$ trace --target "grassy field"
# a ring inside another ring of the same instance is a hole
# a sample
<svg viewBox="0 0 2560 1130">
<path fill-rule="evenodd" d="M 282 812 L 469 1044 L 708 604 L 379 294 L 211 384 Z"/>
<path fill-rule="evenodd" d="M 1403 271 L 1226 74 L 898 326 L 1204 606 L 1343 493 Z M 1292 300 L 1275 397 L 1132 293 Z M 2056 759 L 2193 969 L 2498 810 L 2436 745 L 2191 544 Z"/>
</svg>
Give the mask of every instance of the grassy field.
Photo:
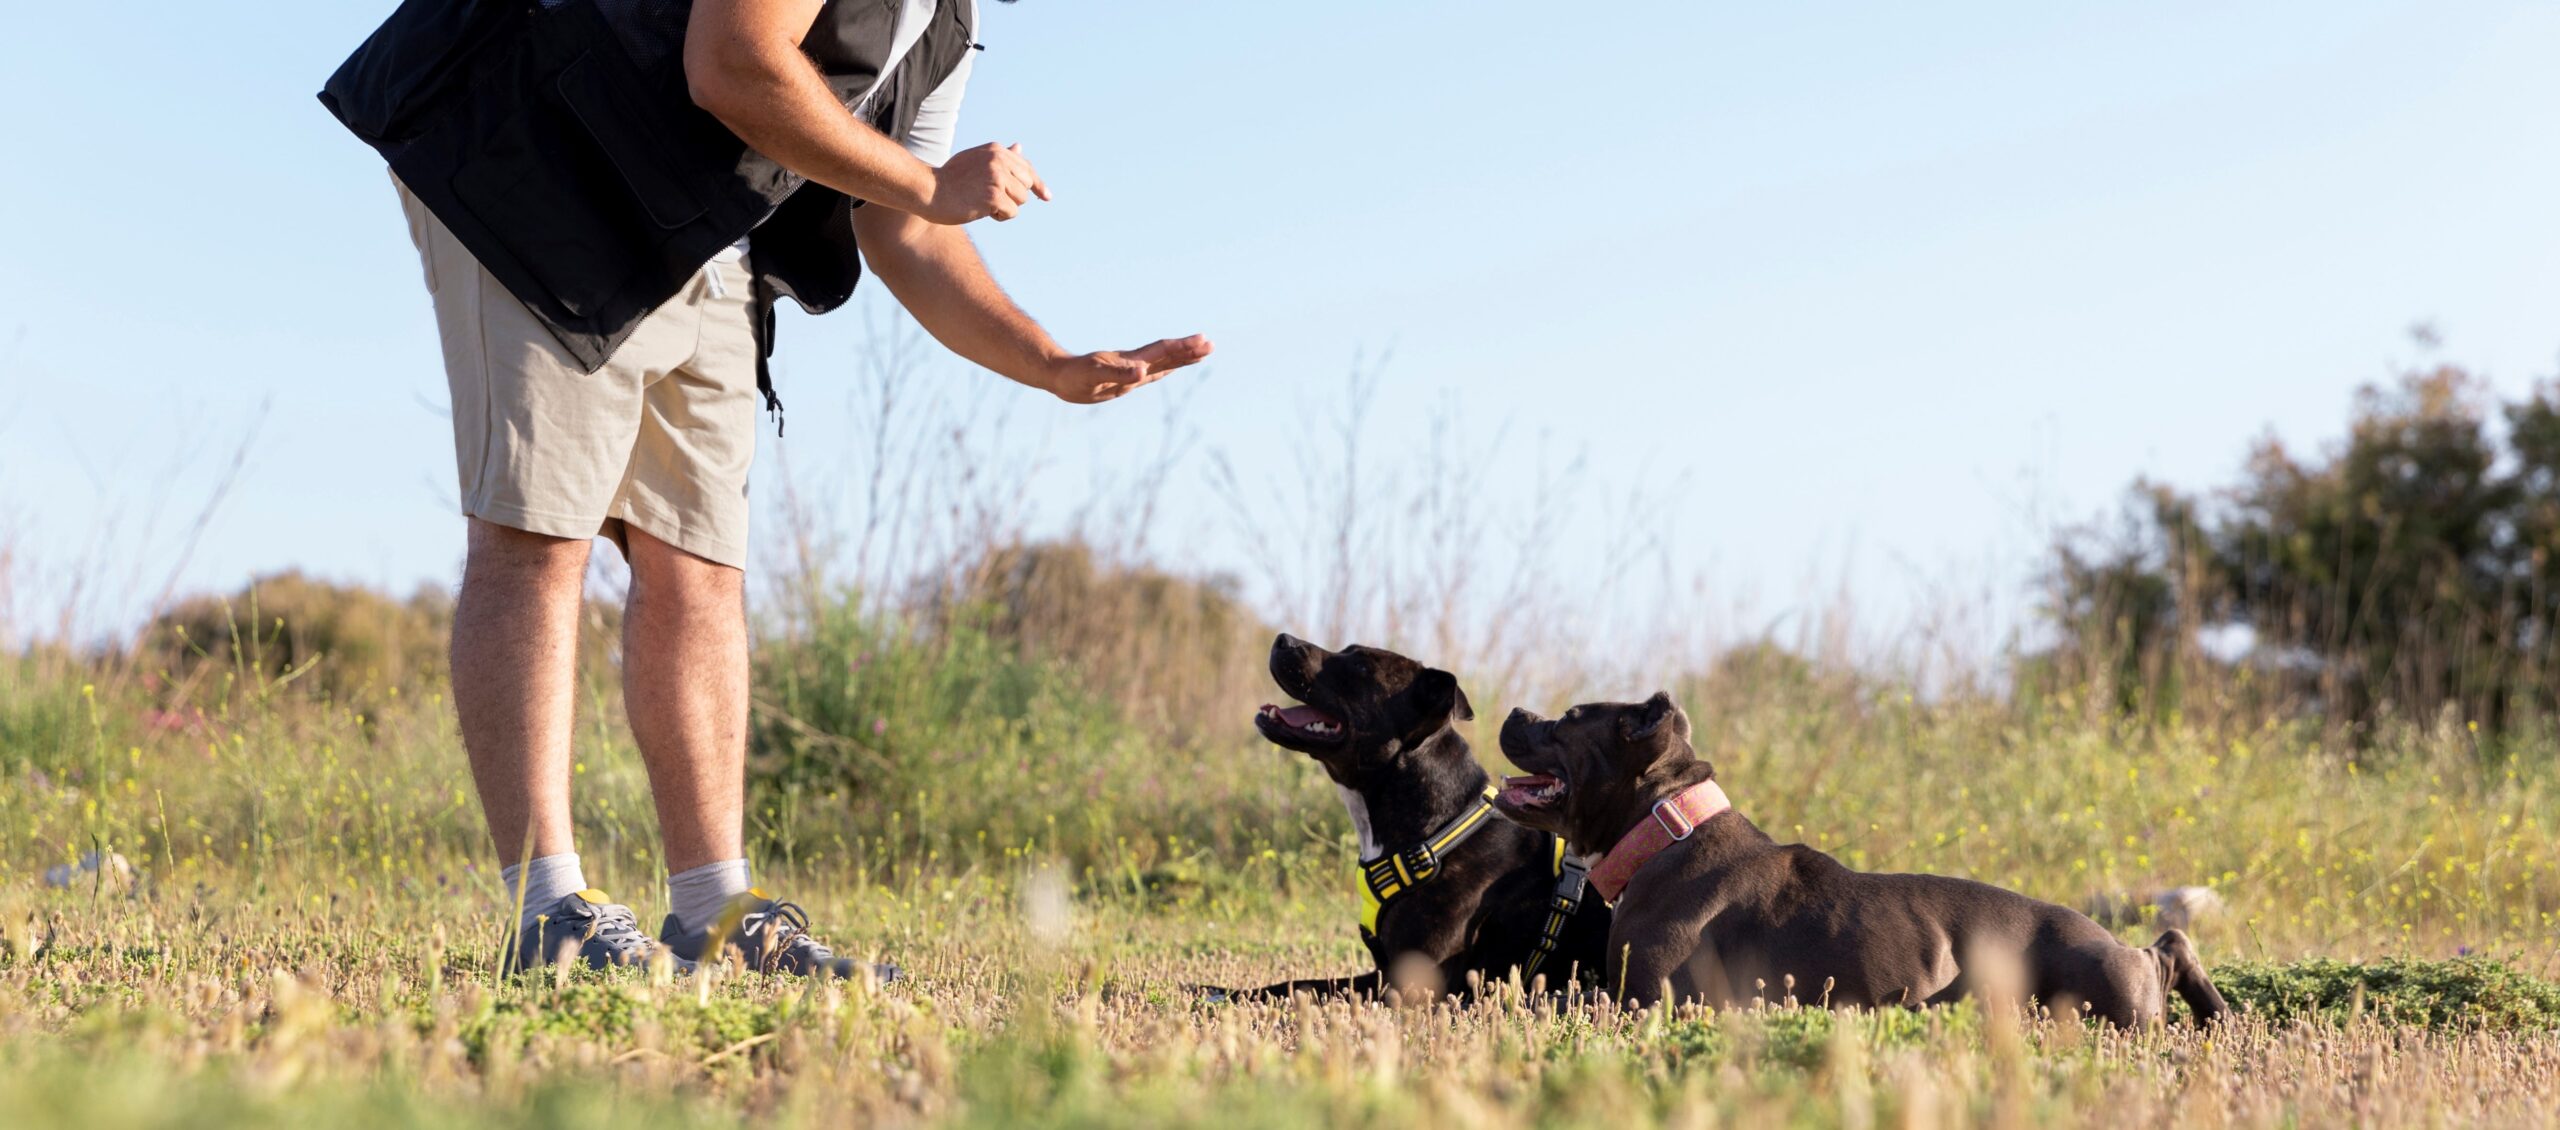
<svg viewBox="0 0 2560 1130">
<path fill-rule="evenodd" d="M 1761 666 L 1681 683 L 1708 755 L 1747 814 L 1861 867 L 1965 874 L 2066 903 L 2201 883 L 2226 904 L 2191 930 L 2244 1016 L 2221 1029 L 2120 1033 L 1976 1008 L 1841 1016 L 1806 1007 L 1640 1013 L 1497 998 L 1471 1007 L 1205 1004 L 1188 987 L 1357 970 L 1348 822 L 1310 765 L 1250 740 L 1245 698 L 1167 727 L 1075 675 L 1074 665 L 971 630 L 899 631 L 846 612 L 761 645 L 754 846 L 765 883 L 802 902 L 840 947 L 898 961 L 912 979 L 880 990 L 724 976 L 495 975 L 498 898 L 440 683 L 238 655 L 188 666 L 24 652 L 0 671 L 0 1109 L 12 1125 L 1291 1125 L 2539 1125 L 2560 1121 L 2560 745 L 2545 735 L 2485 736 L 2453 717 L 2343 747 L 2309 724 L 2111 720 L 2071 694 L 2021 700 L 1915 696 L 1892 683 Z M 598 689 L 580 723 L 579 824 L 590 874 L 652 921 L 663 908 L 644 781 L 610 692 Z M 1498 717 L 1500 688 L 1480 688 L 1479 714 Z"/>
</svg>

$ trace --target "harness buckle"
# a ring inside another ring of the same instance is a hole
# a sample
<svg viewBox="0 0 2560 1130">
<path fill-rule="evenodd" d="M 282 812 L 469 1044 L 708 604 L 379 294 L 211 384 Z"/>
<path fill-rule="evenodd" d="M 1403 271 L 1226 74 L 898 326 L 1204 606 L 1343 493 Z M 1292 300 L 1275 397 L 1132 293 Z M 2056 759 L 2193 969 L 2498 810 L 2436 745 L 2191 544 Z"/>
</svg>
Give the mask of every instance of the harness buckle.
<svg viewBox="0 0 2560 1130">
<path fill-rule="evenodd" d="M 1674 842 L 1684 841 L 1697 829 L 1686 816 L 1672 805 L 1673 798 L 1666 798 L 1653 805 L 1652 815 Z"/>
<path fill-rule="evenodd" d="M 1397 853 L 1398 866 L 1409 876 L 1408 885 L 1417 885 L 1435 876 L 1439 865 L 1437 854 L 1427 842 Z"/>
</svg>

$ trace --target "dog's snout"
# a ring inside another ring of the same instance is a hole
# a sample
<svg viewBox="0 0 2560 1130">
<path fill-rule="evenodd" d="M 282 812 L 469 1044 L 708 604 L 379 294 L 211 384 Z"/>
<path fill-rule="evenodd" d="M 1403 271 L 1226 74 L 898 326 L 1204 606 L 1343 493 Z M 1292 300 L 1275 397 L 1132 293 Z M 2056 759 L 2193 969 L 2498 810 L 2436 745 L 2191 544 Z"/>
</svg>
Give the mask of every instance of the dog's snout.
<svg viewBox="0 0 2560 1130">
<path fill-rule="evenodd" d="M 1282 691 L 1303 698 L 1325 658 L 1324 650 L 1292 634 L 1284 632 L 1277 634 L 1268 655 L 1270 672 Z"/>
<path fill-rule="evenodd" d="M 1499 732 L 1498 740 L 1507 754 L 1515 753 L 1534 741 L 1538 728 L 1544 721 L 1540 716 L 1524 708 L 1515 707 L 1507 716 Z"/>
</svg>

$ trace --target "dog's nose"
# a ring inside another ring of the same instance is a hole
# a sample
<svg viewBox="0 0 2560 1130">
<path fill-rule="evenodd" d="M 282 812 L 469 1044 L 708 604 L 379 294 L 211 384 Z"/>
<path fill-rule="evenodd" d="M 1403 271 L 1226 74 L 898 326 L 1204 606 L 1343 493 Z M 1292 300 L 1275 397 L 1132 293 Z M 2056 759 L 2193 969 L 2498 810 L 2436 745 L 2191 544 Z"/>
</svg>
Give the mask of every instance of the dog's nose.
<svg viewBox="0 0 2560 1130">
<path fill-rule="evenodd" d="M 1284 632 L 1278 635 L 1274 646 L 1278 648 L 1294 649 L 1305 645 L 1303 641 L 1291 634 Z"/>
</svg>

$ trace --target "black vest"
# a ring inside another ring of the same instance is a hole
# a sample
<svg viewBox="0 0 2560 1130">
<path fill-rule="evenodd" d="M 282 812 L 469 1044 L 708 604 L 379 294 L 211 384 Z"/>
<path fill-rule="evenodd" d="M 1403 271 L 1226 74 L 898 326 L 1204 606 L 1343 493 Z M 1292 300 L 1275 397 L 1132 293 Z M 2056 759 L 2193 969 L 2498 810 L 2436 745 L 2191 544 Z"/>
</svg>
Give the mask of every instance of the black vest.
<svg viewBox="0 0 2560 1130">
<path fill-rule="evenodd" d="M 850 215 L 856 202 L 792 173 L 752 150 L 690 99 L 682 65 L 682 43 L 692 0 L 406 0 L 331 78 L 319 98 L 344 125 L 382 154 L 403 183 L 590 372 L 600 367 L 650 312 L 682 290 L 711 257 L 753 231 L 761 341 L 770 354 L 772 299 L 786 294 L 815 314 L 847 302 L 861 274 Z M 828 0 L 803 44 L 840 98 L 852 107 L 886 67 L 901 0 Z M 972 0 L 941 0 L 929 28 L 861 111 L 883 133 L 903 142 L 925 97 L 955 70 L 974 44 Z"/>
</svg>

